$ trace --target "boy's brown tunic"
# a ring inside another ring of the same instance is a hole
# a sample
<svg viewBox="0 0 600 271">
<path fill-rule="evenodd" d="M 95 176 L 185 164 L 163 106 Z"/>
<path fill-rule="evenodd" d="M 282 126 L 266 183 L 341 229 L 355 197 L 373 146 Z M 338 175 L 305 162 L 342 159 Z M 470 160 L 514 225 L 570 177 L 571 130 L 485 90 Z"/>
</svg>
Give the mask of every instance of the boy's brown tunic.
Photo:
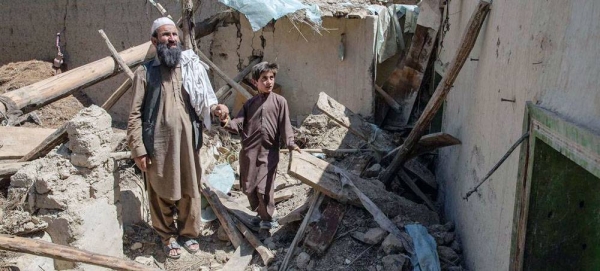
<svg viewBox="0 0 600 271">
<path fill-rule="evenodd" d="M 288 148 L 294 148 L 294 136 L 289 116 L 289 111 L 286 99 L 275 93 L 258 94 L 246 102 L 236 117 L 225 126 L 228 130 L 240 134 L 242 147 L 240 154 L 240 179 L 243 192 L 248 195 L 258 193 L 266 196 L 268 203 L 273 204 L 273 187 L 279 159 L 279 152 L 280 138 L 284 141 Z M 253 209 L 258 207 L 259 202 L 253 202 L 252 198 L 249 198 Z M 260 218 L 266 219 L 262 214 Z M 273 215 L 271 210 L 269 215 Z"/>
</svg>

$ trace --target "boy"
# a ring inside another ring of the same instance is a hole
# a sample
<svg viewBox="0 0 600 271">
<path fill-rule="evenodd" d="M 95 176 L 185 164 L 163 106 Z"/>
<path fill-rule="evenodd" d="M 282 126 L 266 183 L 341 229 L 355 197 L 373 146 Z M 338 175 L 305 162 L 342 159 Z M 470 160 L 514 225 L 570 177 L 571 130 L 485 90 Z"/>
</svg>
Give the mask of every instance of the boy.
<svg viewBox="0 0 600 271">
<path fill-rule="evenodd" d="M 294 136 L 289 116 L 289 111 L 286 99 L 282 96 L 272 92 L 275 84 L 275 77 L 279 66 L 275 63 L 261 62 L 252 68 L 252 82 L 258 90 L 259 94 L 248 100 L 235 118 L 231 120 L 227 119 L 221 124 L 229 131 L 240 134 L 242 147 L 239 160 L 241 188 L 248 198 L 252 209 L 257 211 L 260 220 L 259 224 L 261 229 L 271 229 L 279 226 L 273 215 L 275 210 L 274 201 L 274 184 L 279 158 L 279 152 L 280 138 L 284 141 L 288 149 L 300 152 L 299 148 L 294 142 Z"/>
</svg>

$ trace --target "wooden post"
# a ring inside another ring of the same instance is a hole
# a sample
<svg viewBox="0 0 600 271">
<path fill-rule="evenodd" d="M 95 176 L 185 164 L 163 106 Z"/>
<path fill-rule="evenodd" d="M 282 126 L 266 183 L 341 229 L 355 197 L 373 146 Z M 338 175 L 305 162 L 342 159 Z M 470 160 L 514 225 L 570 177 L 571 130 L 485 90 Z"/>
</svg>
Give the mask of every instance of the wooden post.
<svg viewBox="0 0 600 271">
<path fill-rule="evenodd" d="M 474 45 L 480 30 L 490 8 L 490 3 L 480 0 L 478 5 L 471 17 L 458 50 L 454 58 L 451 63 L 447 72 L 435 91 L 422 114 L 415 125 L 413 129 L 388 168 L 382 174 L 381 181 L 388 186 L 401 168 L 403 164 L 407 159 L 417 142 L 425 132 L 437 112 L 443 103 L 454 82 L 472 49 Z"/>
<path fill-rule="evenodd" d="M 245 90 L 242 86 L 233 80 L 228 76 L 217 66 L 207 57 L 199 50 L 196 50 L 197 55 L 199 56 L 201 60 L 207 63 L 222 79 L 226 81 L 226 83 L 241 94 L 247 99 L 249 99 L 253 97 L 249 92 Z"/>
<path fill-rule="evenodd" d="M 134 76 L 133 72 L 132 71 L 127 65 L 123 59 L 116 50 L 105 33 L 101 28 L 100 30 L 98 30 L 103 39 L 104 39 L 107 46 L 113 57 L 118 64 L 124 71 L 129 78 L 129 79 L 133 80 Z"/>
<path fill-rule="evenodd" d="M 243 234 L 246 239 L 254 248 L 258 252 L 262 259 L 265 266 L 267 266 L 274 260 L 275 256 L 268 248 L 264 246 L 262 242 L 241 222 L 235 218 L 232 218 L 235 224 L 239 231 Z"/>
<path fill-rule="evenodd" d="M 5 105 L 0 107 L 0 117 L 8 111 L 13 110 L 21 110 L 25 113 L 34 110 L 54 101 L 67 96 L 76 90 L 87 87 L 118 74 L 114 59 L 109 56 L 57 75 L 27 86 L 0 95 L 0 100 Z M 150 41 L 141 45 L 122 51 L 120 55 L 128 66 L 135 66 L 155 56 L 155 50 Z"/>
<path fill-rule="evenodd" d="M 192 25 L 193 21 L 192 12 L 193 14 L 193 4 L 192 0 L 181 0 L 182 8 L 182 24 L 183 38 L 182 43 L 184 50 L 190 50 L 188 49 L 196 50 L 195 43 L 195 39 L 193 39 L 191 33 L 193 33 Z"/>
<path fill-rule="evenodd" d="M 233 82 L 234 81 L 238 83 L 241 82 L 246 75 L 250 72 L 253 66 L 259 63 L 262 59 L 261 57 L 257 57 L 250 61 L 249 65 L 244 68 L 240 73 L 233 78 Z M 224 95 L 228 93 L 228 91 L 232 88 L 230 85 L 227 85 L 223 86 L 215 93 L 218 100 L 221 100 Z"/>
<path fill-rule="evenodd" d="M 389 106 L 397 112 L 402 112 L 401 106 L 386 92 L 379 86 L 378 85 L 374 85 L 375 90 L 379 93 Z"/>
<path fill-rule="evenodd" d="M 159 270 L 159 269 L 146 266 L 136 262 L 115 257 L 103 255 L 86 251 L 63 245 L 60 245 L 44 241 L 26 238 L 0 234 L 0 248 L 6 250 L 17 252 L 25 253 L 73 262 L 79 262 L 119 270 Z"/>
</svg>

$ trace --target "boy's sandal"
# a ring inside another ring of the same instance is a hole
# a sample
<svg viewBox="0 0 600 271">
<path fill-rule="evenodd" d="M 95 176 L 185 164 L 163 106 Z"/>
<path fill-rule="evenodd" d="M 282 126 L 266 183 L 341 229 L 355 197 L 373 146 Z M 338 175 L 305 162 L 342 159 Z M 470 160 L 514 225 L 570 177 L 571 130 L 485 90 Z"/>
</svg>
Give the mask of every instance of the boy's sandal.
<svg viewBox="0 0 600 271">
<path fill-rule="evenodd" d="M 194 239 L 189 239 L 183 243 L 183 247 L 191 254 L 193 254 L 199 251 L 199 247 L 194 249 L 190 247 L 193 245 L 199 245 L 199 243 Z"/>
<path fill-rule="evenodd" d="M 164 251 L 167 257 L 173 259 L 179 259 L 181 256 L 181 252 L 178 253 L 174 255 L 171 255 L 171 251 L 174 250 L 181 249 L 181 246 L 174 240 L 172 240 L 169 244 L 164 246 Z"/>
</svg>

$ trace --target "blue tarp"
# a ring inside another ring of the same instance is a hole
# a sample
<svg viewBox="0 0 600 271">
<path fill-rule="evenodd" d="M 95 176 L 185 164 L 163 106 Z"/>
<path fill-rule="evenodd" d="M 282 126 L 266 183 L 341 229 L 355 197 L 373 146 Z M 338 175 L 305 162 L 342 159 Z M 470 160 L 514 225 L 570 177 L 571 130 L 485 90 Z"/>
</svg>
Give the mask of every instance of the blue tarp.
<svg viewBox="0 0 600 271">
<path fill-rule="evenodd" d="M 441 269 L 439 259 L 437 252 L 437 245 L 434 238 L 428 233 L 426 228 L 419 224 L 412 224 L 404 226 L 407 232 L 413 240 L 415 254 L 412 255 L 411 260 L 414 271 L 440 271 Z"/>
<path fill-rule="evenodd" d="M 307 5 L 295 0 L 220 0 L 218 1 L 244 14 L 249 21 L 253 31 L 258 31 L 272 20 L 276 20 L 286 15 L 302 9 L 306 9 L 306 17 L 317 25 L 321 25 L 321 13 L 319 7 L 315 4 L 311 5 Z"/>
</svg>

